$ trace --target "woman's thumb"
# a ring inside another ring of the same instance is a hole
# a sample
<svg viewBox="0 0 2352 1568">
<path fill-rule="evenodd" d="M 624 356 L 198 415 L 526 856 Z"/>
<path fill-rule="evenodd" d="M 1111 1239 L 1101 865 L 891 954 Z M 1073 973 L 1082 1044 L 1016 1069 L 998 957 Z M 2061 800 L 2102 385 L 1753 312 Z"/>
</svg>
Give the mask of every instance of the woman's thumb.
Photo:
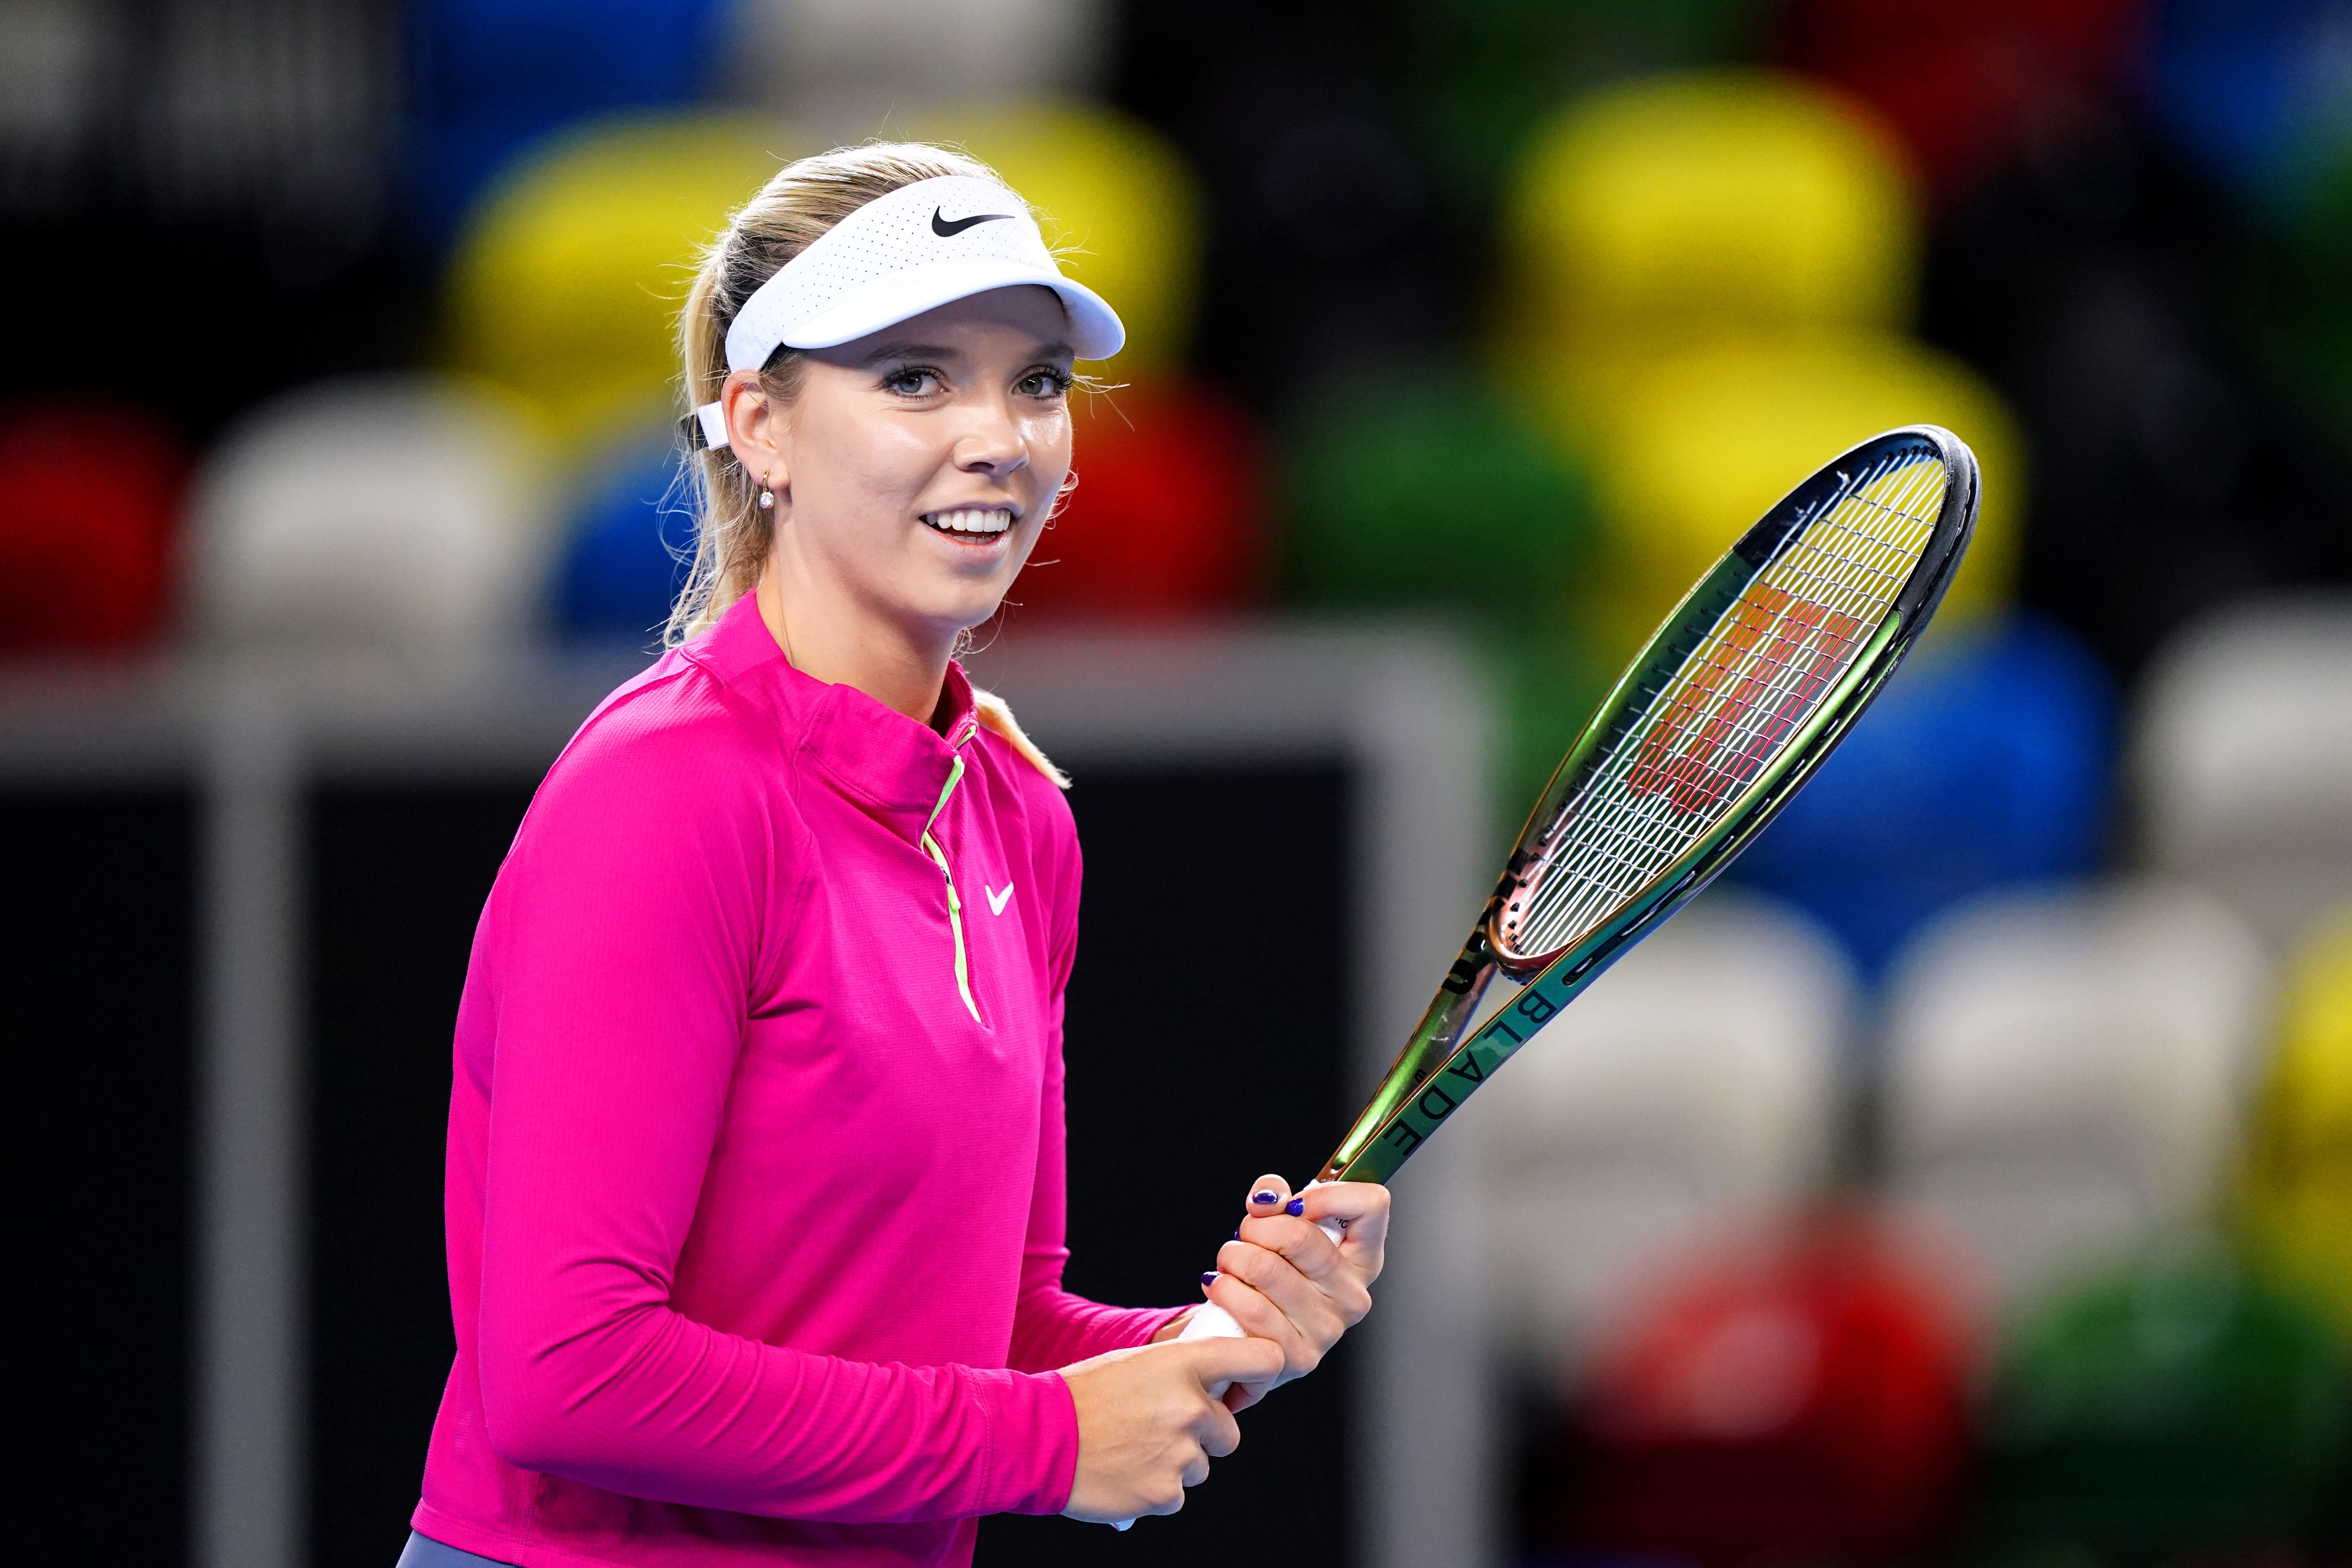
<svg viewBox="0 0 2352 1568">
<path fill-rule="evenodd" d="M 1213 1397 L 1220 1397 L 1232 1383 L 1264 1383 L 1277 1377 L 1285 1365 L 1285 1356 L 1280 1347 L 1269 1340 L 1252 1338 L 1192 1341 L 1188 1347 L 1193 1353 L 1192 1369 Z"/>
</svg>

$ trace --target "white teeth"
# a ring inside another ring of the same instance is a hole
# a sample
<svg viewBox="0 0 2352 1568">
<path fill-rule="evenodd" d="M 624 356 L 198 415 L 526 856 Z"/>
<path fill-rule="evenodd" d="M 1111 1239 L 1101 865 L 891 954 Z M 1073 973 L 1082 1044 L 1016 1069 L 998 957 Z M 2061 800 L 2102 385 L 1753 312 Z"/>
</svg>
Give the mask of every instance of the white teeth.
<svg viewBox="0 0 2352 1568">
<path fill-rule="evenodd" d="M 976 534 L 1000 534 L 1012 526 L 1013 516 L 1010 508 L 968 509 L 928 514 L 924 521 L 940 530 Z"/>
</svg>

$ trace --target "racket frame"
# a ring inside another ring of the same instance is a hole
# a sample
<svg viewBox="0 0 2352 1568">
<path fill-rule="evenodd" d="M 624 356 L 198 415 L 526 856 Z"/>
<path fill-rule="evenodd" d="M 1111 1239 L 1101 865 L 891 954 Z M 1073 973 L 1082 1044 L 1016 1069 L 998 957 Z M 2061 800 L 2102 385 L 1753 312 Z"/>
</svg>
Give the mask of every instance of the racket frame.
<svg viewBox="0 0 2352 1568">
<path fill-rule="evenodd" d="M 1965 552 L 1976 519 L 1980 479 L 1973 456 L 1956 436 L 1936 426 L 1894 429 L 1858 445 L 1818 470 L 1770 510 L 1672 610 L 1601 704 L 1537 801 L 1490 900 L 1413 1034 L 1316 1180 L 1384 1182 L 1495 1070 L 1620 956 L 1704 889 L 1769 821 L 1859 719 L 1929 622 Z M 1926 441 L 1946 466 L 1946 489 L 1922 556 L 1880 620 L 1814 710 L 1707 829 L 1606 919 L 1563 949 L 1540 954 L 1510 954 L 1495 937 L 1505 907 L 1560 817 L 1743 594 L 1849 485 L 1849 477 L 1905 446 Z M 1523 984 L 1519 994 L 1465 1042 L 1462 1036 L 1497 973 Z"/>
</svg>

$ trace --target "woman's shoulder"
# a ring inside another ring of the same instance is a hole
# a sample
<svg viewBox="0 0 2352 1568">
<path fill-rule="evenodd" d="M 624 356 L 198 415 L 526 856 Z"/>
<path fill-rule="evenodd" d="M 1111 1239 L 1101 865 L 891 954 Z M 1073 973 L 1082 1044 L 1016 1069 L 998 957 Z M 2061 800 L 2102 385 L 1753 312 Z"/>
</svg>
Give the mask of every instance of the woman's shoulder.
<svg viewBox="0 0 2352 1568">
<path fill-rule="evenodd" d="M 540 796 L 576 796 L 669 817 L 753 806 L 770 797 L 790 769 L 774 715 L 762 716 L 758 704 L 683 650 L 673 649 L 600 701 L 576 731 L 550 770 Z"/>
<path fill-rule="evenodd" d="M 499 872 L 490 902 L 501 942 L 533 922 L 590 921 L 639 934 L 677 929 L 719 932 L 750 955 L 759 975 L 772 974 L 773 942 L 785 930 L 812 874 L 807 830 L 793 802 L 791 767 L 772 723 L 761 726 L 753 700 L 675 651 L 614 691 L 582 722 L 537 789 Z"/>
</svg>

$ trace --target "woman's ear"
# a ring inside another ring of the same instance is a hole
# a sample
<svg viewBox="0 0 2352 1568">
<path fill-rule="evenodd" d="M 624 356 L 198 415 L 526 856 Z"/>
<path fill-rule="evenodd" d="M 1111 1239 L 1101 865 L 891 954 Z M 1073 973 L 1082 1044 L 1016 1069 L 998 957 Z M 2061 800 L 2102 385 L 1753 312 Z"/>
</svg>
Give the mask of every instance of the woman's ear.
<svg viewBox="0 0 2352 1568">
<path fill-rule="evenodd" d="M 755 476 L 782 468 L 783 411 L 766 392 L 758 371 L 731 371 L 721 387 L 719 401 L 726 418 L 731 449 L 742 468 Z"/>
<path fill-rule="evenodd" d="M 1074 465 L 1066 474 L 1046 511 L 1045 521 L 1049 527 L 1066 508 L 1078 483 L 1079 476 Z"/>
</svg>

